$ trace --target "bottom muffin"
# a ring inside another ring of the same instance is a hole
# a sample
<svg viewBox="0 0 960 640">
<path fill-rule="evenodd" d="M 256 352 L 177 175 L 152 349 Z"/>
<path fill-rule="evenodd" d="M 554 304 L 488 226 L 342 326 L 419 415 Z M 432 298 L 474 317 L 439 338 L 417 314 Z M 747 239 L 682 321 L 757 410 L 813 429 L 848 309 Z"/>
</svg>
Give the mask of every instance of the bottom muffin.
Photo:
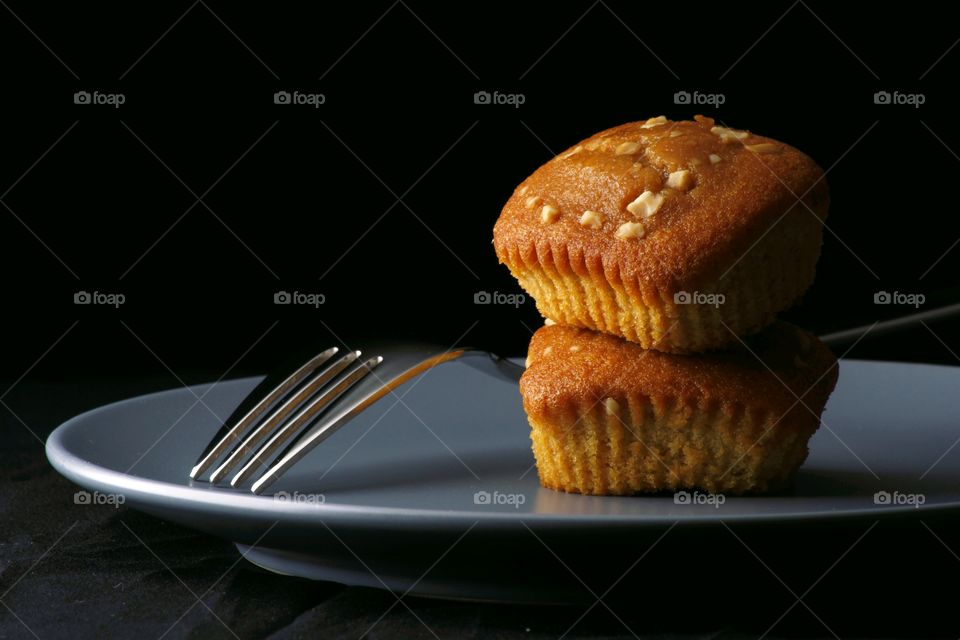
<svg viewBox="0 0 960 640">
<path fill-rule="evenodd" d="M 519 386 L 532 431 L 533 450 L 541 483 L 548 488 L 586 494 L 617 495 L 687 489 L 734 494 L 774 490 L 785 485 L 807 457 L 807 442 L 819 426 L 821 414 L 838 378 L 835 356 L 815 336 L 786 323 L 777 322 L 726 351 L 686 355 L 651 351 L 612 335 L 566 326 L 544 326 L 533 335 L 528 354 L 528 366 Z"/>
</svg>

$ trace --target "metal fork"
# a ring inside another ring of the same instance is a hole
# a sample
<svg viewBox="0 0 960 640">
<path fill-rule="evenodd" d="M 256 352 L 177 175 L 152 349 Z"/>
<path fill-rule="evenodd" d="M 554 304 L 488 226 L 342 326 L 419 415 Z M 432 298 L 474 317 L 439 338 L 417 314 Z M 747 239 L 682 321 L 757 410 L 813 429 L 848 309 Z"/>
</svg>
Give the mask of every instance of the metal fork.
<svg viewBox="0 0 960 640">
<path fill-rule="evenodd" d="M 338 358 L 339 348 L 332 347 L 317 354 L 288 374 L 286 368 L 267 376 L 241 403 L 224 423 L 190 471 L 190 479 L 199 481 L 210 468 L 217 464 L 209 477 L 209 483 L 216 484 L 224 481 L 239 464 L 243 466 L 228 480 L 231 486 L 238 487 L 260 474 L 250 487 L 253 493 L 260 494 L 302 458 L 360 412 L 405 382 L 442 363 L 459 359 L 493 375 L 518 380 L 524 368 L 487 351 L 465 348 L 443 350 L 431 345 L 407 345 L 388 345 L 371 351 L 375 356 L 363 359 L 360 351 L 349 351 Z"/>
</svg>

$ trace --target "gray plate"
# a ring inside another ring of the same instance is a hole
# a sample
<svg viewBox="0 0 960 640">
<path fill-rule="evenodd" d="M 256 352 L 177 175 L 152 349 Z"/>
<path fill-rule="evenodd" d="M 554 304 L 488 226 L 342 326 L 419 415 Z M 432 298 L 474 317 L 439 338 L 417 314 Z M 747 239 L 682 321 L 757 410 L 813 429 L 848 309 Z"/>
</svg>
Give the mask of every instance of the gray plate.
<svg viewBox="0 0 960 640">
<path fill-rule="evenodd" d="M 960 434 L 960 368 L 895 363 L 843 361 L 839 384 L 828 405 L 823 426 L 811 441 L 810 455 L 789 492 L 770 497 L 727 497 L 723 503 L 677 504 L 673 496 L 597 497 L 563 494 L 539 487 L 529 443 L 528 428 L 515 385 L 488 377 L 458 362 L 446 364 L 397 390 L 403 401 L 387 396 L 309 455 L 273 487 L 274 497 L 189 482 L 187 472 L 218 426 L 218 416 L 225 417 L 258 380 L 252 378 L 149 394 L 96 409 L 65 422 L 47 440 L 47 456 L 58 471 L 94 494 L 122 494 L 127 505 L 236 542 L 251 562 L 282 573 L 437 596 L 522 600 L 565 600 L 567 587 L 547 583 L 547 573 L 517 572 L 515 564 L 545 544 L 562 546 L 565 539 L 594 543 L 611 552 L 677 522 L 682 526 L 740 522 L 769 523 L 899 515 L 960 507 L 960 447 L 953 449 Z M 499 551 L 496 557 L 476 555 L 493 546 Z"/>
</svg>

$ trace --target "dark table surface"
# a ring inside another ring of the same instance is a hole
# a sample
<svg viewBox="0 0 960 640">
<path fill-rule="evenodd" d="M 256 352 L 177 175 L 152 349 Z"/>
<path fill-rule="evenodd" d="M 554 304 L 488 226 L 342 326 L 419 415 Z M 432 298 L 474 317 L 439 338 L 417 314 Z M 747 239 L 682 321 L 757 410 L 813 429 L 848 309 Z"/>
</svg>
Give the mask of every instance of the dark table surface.
<svg viewBox="0 0 960 640">
<path fill-rule="evenodd" d="M 3 398 L 0 505 L 0 638 L 121 637 L 377 637 L 539 638 L 576 637 L 665 637 L 710 638 L 769 637 L 956 636 L 960 627 L 955 611 L 960 570 L 960 528 L 953 517 L 913 517 L 881 521 L 865 536 L 873 521 L 828 525 L 737 529 L 759 557 L 753 557 L 728 535 L 724 544 L 715 532 L 689 532 L 668 556 L 643 564 L 603 606 L 540 606 L 455 602 L 406 597 L 401 606 L 391 593 L 274 575 L 247 563 L 230 543 L 121 507 L 73 504 L 75 486 L 54 472 L 46 461 L 41 441 L 61 422 L 79 412 L 110 401 L 170 386 L 170 380 L 143 378 L 62 383 L 21 381 Z M 716 575 L 704 576 L 698 556 L 711 552 L 725 557 L 709 565 Z"/>
</svg>

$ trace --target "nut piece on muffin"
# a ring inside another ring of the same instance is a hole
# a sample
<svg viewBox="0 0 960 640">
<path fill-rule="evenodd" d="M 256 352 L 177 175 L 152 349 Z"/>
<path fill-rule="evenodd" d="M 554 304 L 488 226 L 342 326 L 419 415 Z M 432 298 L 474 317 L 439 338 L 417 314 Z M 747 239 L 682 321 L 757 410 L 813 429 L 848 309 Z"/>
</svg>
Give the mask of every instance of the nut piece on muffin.
<svg viewBox="0 0 960 640">
<path fill-rule="evenodd" d="M 599 133 L 565 151 L 535 171 L 511 195 L 494 227 L 494 245 L 498 256 L 536 302 L 542 314 L 558 323 L 616 334 L 647 349 L 686 354 L 723 347 L 772 323 L 776 313 L 791 306 L 812 283 L 830 196 L 820 168 L 811 158 L 789 145 L 748 132 L 716 125 L 712 119 L 699 116 L 693 121 L 670 121 L 663 117 L 626 124 Z"/>
<path fill-rule="evenodd" d="M 529 365 L 519 385 L 532 431 L 533 450 L 541 483 L 548 488 L 586 494 L 617 495 L 695 488 L 735 494 L 773 490 L 783 486 L 806 458 L 808 440 L 820 425 L 820 416 L 838 378 L 835 356 L 814 335 L 780 321 L 726 350 L 692 355 L 665 354 L 607 334 L 563 325 L 545 326 L 535 333 L 529 347 Z"/>
</svg>

